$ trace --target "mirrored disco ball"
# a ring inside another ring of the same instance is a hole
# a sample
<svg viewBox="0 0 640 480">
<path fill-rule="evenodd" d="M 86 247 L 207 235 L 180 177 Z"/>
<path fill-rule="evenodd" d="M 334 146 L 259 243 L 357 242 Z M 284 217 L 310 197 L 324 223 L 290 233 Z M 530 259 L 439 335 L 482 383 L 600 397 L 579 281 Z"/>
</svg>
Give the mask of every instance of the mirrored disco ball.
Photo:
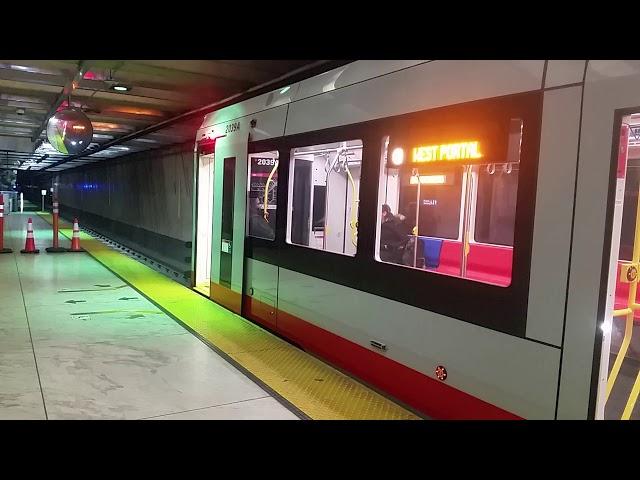
<svg viewBox="0 0 640 480">
<path fill-rule="evenodd" d="M 92 140 L 93 130 L 90 119 L 80 110 L 72 108 L 57 111 L 49 120 L 47 126 L 47 137 L 50 144 L 59 152 L 65 154 L 76 154 L 81 152 L 89 146 Z"/>
</svg>

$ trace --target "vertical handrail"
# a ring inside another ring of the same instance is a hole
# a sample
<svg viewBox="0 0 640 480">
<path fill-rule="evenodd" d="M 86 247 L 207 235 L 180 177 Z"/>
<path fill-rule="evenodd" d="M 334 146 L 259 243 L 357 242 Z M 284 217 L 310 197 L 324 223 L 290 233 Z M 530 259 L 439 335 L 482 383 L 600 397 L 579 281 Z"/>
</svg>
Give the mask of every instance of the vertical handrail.
<svg viewBox="0 0 640 480">
<path fill-rule="evenodd" d="M 263 217 L 268 223 L 268 188 L 274 174 L 278 167 L 279 161 L 276 159 L 273 167 L 268 177 L 265 187 L 264 192 Z"/>
<path fill-rule="evenodd" d="M 323 224 L 323 250 L 326 250 L 327 236 L 327 223 L 329 207 L 329 181 L 331 172 L 334 168 L 338 161 L 341 153 L 340 149 L 338 149 L 334 161 L 330 165 L 329 169 L 326 170 L 325 185 L 325 208 Z M 327 156 L 327 164 L 329 159 L 329 156 Z M 346 146 L 346 142 L 343 142 L 343 145 Z"/>
<path fill-rule="evenodd" d="M 414 236 L 414 244 L 413 267 L 416 268 L 417 266 L 417 255 L 419 236 L 419 220 L 420 206 L 421 188 L 421 184 L 420 173 L 418 169 L 414 169 L 414 172 L 417 179 L 416 204 L 415 222 L 415 226 L 412 232 Z"/>
<path fill-rule="evenodd" d="M 621 418 L 623 420 L 629 420 L 634 408 L 638 397 L 640 393 L 640 370 L 638 373 L 631 392 Z"/>
<path fill-rule="evenodd" d="M 465 166 L 466 174 L 465 202 L 462 239 L 461 268 L 461 277 L 465 279 L 467 268 L 467 261 L 470 248 L 469 234 L 470 228 L 471 207 L 472 183 L 473 178 L 472 173 L 472 166 L 470 165 Z"/>
<path fill-rule="evenodd" d="M 350 219 L 349 225 L 351 229 L 351 240 L 353 245 L 357 248 L 357 244 L 358 224 L 357 219 L 359 200 L 358 195 L 356 189 L 355 182 L 348 166 L 348 161 L 345 161 L 345 170 L 352 188 L 351 221 Z"/>
</svg>

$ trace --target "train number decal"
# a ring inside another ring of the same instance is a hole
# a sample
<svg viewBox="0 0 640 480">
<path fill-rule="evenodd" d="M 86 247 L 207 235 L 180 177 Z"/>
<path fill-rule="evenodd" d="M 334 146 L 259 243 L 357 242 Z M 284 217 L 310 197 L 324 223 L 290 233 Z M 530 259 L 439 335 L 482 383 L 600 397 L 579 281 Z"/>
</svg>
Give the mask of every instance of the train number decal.
<svg viewBox="0 0 640 480">
<path fill-rule="evenodd" d="M 256 160 L 256 164 L 259 165 L 274 166 L 276 162 L 277 161 L 273 158 L 257 158 Z"/>
<path fill-rule="evenodd" d="M 225 134 L 226 134 L 241 130 L 240 129 L 240 122 L 236 122 L 226 125 L 225 130 Z"/>
</svg>

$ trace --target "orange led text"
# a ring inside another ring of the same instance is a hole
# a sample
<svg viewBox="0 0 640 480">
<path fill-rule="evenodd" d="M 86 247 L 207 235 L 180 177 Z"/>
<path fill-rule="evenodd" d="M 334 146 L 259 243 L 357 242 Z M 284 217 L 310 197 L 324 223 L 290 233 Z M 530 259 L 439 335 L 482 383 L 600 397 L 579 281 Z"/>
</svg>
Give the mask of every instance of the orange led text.
<svg viewBox="0 0 640 480">
<path fill-rule="evenodd" d="M 447 144 L 413 147 L 413 163 L 422 163 L 440 161 L 453 161 L 469 159 L 476 159 L 484 157 L 480 151 L 480 146 L 478 141 L 464 142 Z"/>
</svg>

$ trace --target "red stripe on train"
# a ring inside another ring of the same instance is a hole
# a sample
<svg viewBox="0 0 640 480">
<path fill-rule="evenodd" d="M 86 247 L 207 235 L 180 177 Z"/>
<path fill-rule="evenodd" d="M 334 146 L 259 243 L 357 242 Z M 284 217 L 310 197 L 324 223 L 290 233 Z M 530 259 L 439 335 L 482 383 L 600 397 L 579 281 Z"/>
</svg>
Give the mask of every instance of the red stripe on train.
<svg viewBox="0 0 640 480">
<path fill-rule="evenodd" d="M 335 365 L 349 372 L 430 417 L 437 419 L 484 419 L 519 420 L 523 418 L 509 412 L 450 386 L 438 380 L 430 378 L 417 371 L 312 324 L 282 310 L 277 310 L 277 326 L 275 330 Z M 252 297 L 244 296 L 244 316 L 274 330 L 274 324 L 270 316 L 262 317 L 267 312 L 272 312 L 274 308 L 264 304 Z"/>
</svg>

